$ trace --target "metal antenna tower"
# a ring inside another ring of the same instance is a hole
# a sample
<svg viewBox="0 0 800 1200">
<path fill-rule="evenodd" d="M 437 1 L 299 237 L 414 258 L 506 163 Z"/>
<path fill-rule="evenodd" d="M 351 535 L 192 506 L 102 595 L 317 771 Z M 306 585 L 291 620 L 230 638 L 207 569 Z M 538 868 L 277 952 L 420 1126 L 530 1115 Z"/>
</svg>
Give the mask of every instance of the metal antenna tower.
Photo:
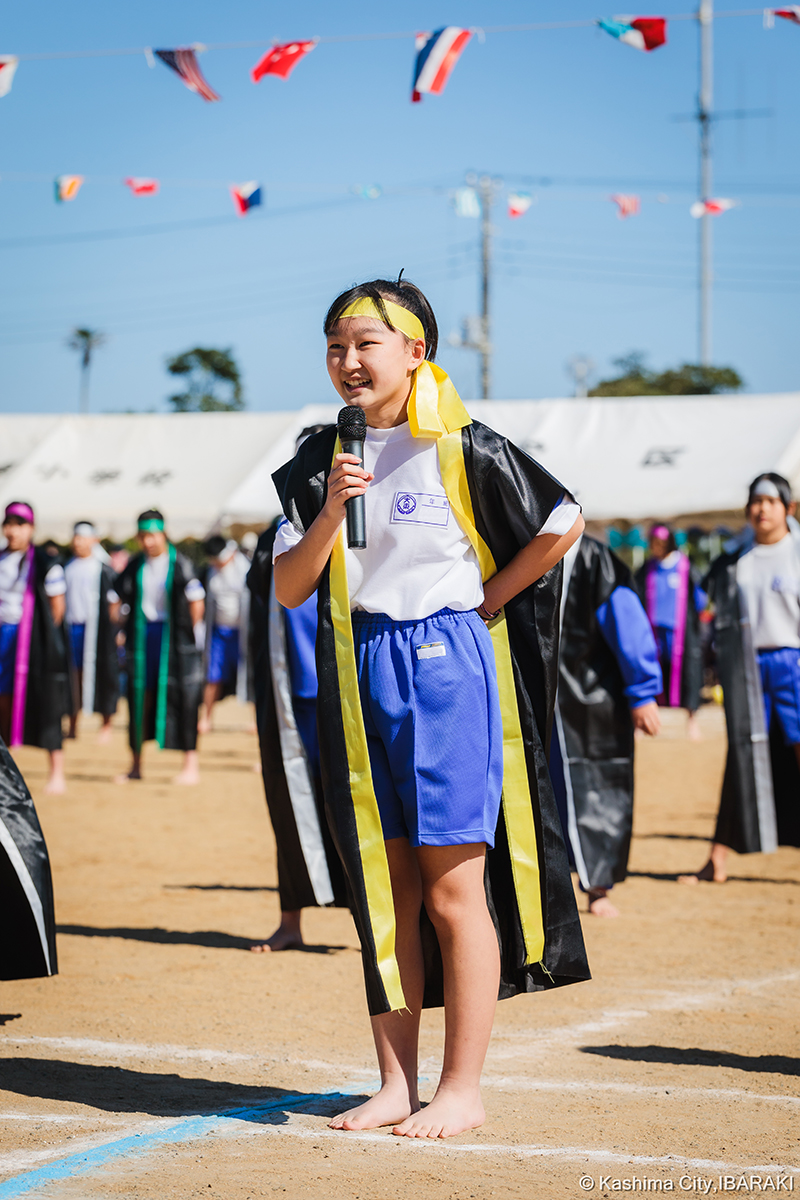
<svg viewBox="0 0 800 1200">
<path fill-rule="evenodd" d="M 700 74 L 697 118 L 699 126 L 699 199 L 704 203 L 712 197 L 712 157 L 711 136 L 713 97 L 713 0 L 699 0 L 698 17 L 700 33 Z M 713 255 L 711 214 L 705 210 L 700 218 L 699 242 L 698 350 L 700 363 L 705 366 L 711 365 L 712 347 Z"/>
</svg>

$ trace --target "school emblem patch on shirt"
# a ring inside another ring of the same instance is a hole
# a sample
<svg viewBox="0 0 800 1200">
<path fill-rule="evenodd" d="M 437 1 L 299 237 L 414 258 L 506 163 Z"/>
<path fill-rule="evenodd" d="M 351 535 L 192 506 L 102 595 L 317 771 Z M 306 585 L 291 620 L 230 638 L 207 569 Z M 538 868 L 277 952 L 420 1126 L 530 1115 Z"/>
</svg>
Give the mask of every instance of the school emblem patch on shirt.
<svg viewBox="0 0 800 1200">
<path fill-rule="evenodd" d="M 391 519 L 393 523 L 407 523 L 422 524 L 446 527 L 449 521 L 450 505 L 446 496 L 433 494 L 400 491 L 395 494 Z"/>
</svg>

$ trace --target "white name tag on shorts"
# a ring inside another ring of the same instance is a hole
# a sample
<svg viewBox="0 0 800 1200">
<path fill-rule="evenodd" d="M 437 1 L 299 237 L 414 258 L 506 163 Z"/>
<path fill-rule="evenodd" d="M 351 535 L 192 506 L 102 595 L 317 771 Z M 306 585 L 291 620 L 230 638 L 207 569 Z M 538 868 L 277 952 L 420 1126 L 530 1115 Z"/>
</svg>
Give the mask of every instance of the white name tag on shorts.
<svg viewBox="0 0 800 1200">
<path fill-rule="evenodd" d="M 418 659 L 425 659 L 444 656 L 446 655 L 446 650 L 445 645 L 441 642 L 434 642 L 436 643 L 422 644 L 416 648 L 416 654 Z"/>
<path fill-rule="evenodd" d="M 450 505 L 446 496 L 440 495 L 399 491 L 394 499 L 391 519 L 393 523 L 407 523 L 422 524 L 446 527 L 449 521 Z"/>
</svg>

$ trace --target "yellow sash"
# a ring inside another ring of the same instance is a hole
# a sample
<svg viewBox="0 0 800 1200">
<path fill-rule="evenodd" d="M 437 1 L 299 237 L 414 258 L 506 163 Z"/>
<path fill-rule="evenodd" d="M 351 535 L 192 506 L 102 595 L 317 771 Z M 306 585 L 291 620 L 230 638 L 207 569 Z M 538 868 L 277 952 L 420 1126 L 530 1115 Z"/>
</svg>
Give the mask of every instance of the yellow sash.
<svg viewBox="0 0 800 1200">
<path fill-rule="evenodd" d="M 371 926 L 375 943 L 379 971 L 391 1010 L 406 1008 L 395 951 L 395 925 L 391 883 L 377 802 L 373 785 L 358 684 L 346 569 L 344 533 L 342 529 L 332 551 L 330 571 L 331 608 L 349 775 Z M 505 613 L 501 613 L 489 626 L 495 654 L 503 729 L 504 780 L 502 801 L 526 954 L 526 964 L 541 962 L 545 948 L 538 854 L 531 795 Z M 407 410 L 412 436 L 436 439 L 443 485 L 453 511 L 476 552 L 484 583 L 498 571 L 490 550 L 477 531 L 466 472 L 461 430 L 472 422 L 447 373 L 427 361 L 418 368 Z M 338 438 L 333 456 L 341 451 Z"/>
</svg>

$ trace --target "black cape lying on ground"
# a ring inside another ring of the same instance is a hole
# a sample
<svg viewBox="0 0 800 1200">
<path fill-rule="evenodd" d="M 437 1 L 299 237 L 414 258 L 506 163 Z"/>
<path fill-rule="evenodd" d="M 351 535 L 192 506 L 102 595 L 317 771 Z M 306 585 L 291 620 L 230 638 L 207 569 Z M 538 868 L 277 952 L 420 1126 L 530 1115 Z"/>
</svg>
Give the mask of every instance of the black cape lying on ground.
<svg viewBox="0 0 800 1200">
<path fill-rule="evenodd" d="M 525 871 L 526 864 L 512 859 L 504 801 L 498 823 L 495 848 L 487 852 L 486 893 L 501 948 L 500 998 L 584 980 L 590 977 L 558 812 L 546 762 L 556 692 L 561 565 L 512 600 L 504 611 L 522 743 L 535 835 L 532 854 L 538 854 L 538 895 L 520 898 L 515 889 L 515 866 Z M 362 949 L 368 1004 L 372 1015 L 405 1006 L 401 988 L 396 985 L 393 927 L 390 936 L 381 938 L 377 914 L 391 908 L 391 897 L 381 893 L 388 874 L 365 871 L 365 862 L 375 863 L 375 849 L 359 842 L 358 813 L 353 796 L 360 780 L 352 779 L 346 726 L 353 727 L 352 708 L 345 714 L 342 697 L 346 682 L 337 669 L 337 651 L 343 652 L 332 609 L 330 560 L 318 588 L 319 623 L 317 653 L 319 686 L 318 715 L 325 798 L 331 829 L 346 872 Z M 474 422 L 448 435 L 457 461 L 461 496 L 471 503 L 475 526 L 499 571 L 536 535 L 564 492 L 562 486 L 528 456 L 485 425 Z M 292 461 L 273 476 L 286 516 L 300 532 L 306 530 L 323 507 L 337 432 L 333 427 L 308 438 Z M 425 1007 L 443 1004 L 441 956 L 432 924 L 423 911 L 423 942 L 425 954 Z M 520 904 L 539 905 L 544 948 L 539 961 L 528 961 Z M 444 482 L 452 506 L 454 494 Z"/>
<path fill-rule="evenodd" d="M 34 554 L 34 593 L 35 597 L 24 720 L 23 743 L 52 751 L 62 747 L 62 718 L 70 712 L 70 705 L 67 658 L 63 626 L 54 624 L 49 600 L 44 590 L 44 577 L 55 561 L 38 547 Z"/>
<path fill-rule="evenodd" d="M 605 545 L 584 534 L 571 571 L 562 617 L 557 722 L 567 793 L 568 818 L 576 865 L 583 888 L 607 887 L 626 878 L 632 824 L 634 731 L 621 670 L 599 627 L 596 614 L 618 586 L 635 589 L 629 569 Z"/>
<path fill-rule="evenodd" d="M 282 911 L 296 911 L 308 907 L 332 904 L 346 907 L 348 902 L 342 867 L 329 830 L 321 790 L 310 768 L 291 713 L 291 683 L 285 657 L 279 651 L 286 644 L 283 610 L 275 603 L 272 585 L 272 552 L 276 531 L 275 526 L 260 535 L 247 581 L 251 594 L 250 617 L 256 714 L 266 799 L 276 842 L 280 906 Z M 276 616 L 282 627 L 278 631 L 272 627 Z"/>
<path fill-rule="evenodd" d="M 0 979 L 9 980 L 49 976 L 57 973 L 54 903 L 49 859 L 47 849 L 30 793 L 4 742 L 0 738 Z"/>
<path fill-rule="evenodd" d="M 106 718 L 116 713 L 119 697 L 119 659 L 116 642 L 117 629 L 110 616 L 107 598 L 108 592 L 116 589 L 116 574 L 110 565 L 102 562 L 97 595 L 94 684 L 92 696 L 86 695 L 87 680 L 83 662 L 74 662 L 72 655 L 70 638 L 66 639 L 71 679 L 72 714 L 76 715 L 81 709 L 90 710 Z M 82 688 L 77 676 L 77 672 L 83 672 Z"/>
<path fill-rule="evenodd" d="M 772 852 L 778 844 L 800 846 L 800 774 L 793 748 L 785 746 L 778 719 L 773 719 L 771 731 L 767 734 L 760 678 L 746 607 L 735 574 L 741 551 L 720 556 L 712 565 L 704 584 L 715 609 L 714 636 L 718 676 L 723 690 L 728 741 L 728 750 L 714 841 L 742 853 Z M 793 535 L 800 555 L 800 535 Z"/>
<path fill-rule="evenodd" d="M 700 706 L 700 695 L 703 684 L 703 656 L 700 621 L 694 591 L 700 581 L 698 573 L 690 566 L 687 593 L 687 604 L 681 676 L 681 706 L 691 712 L 696 712 Z M 636 589 L 647 613 L 647 582 L 649 573 L 659 565 L 656 559 L 649 559 L 635 574 Z M 671 663 L 661 663 L 664 676 L 664 703 L 669 704 L 669 670 Z"/>
<path fill-rule="evenodd" d="M 193 565 L 187 557 L 178 552 L 176 556 L 170 603 L 171 619 L 168 670 L 166 728 L 164 748 L 187 751 L 196 749 L 198 712 L 203 690 L 203 652 L 197 648 L 185 588 L 189 580 L 196 577 Z M 136 685 L 133 665 L 136 648 L 136 625 L 134 615 L 138 601 L 138 574 L 143 558 L 141 553 L 134 556 L 117 579 L 116 590 L 122 602 L 130 607 L 126 628 L 126 653 L 129 709 L 133 712 Z M 155 702 L 145 709 L 142 742 L 155 737 Z M 136 750 L 134 722 L 129 720 L 129 734 L 131 747 Z"/>
</svg>

